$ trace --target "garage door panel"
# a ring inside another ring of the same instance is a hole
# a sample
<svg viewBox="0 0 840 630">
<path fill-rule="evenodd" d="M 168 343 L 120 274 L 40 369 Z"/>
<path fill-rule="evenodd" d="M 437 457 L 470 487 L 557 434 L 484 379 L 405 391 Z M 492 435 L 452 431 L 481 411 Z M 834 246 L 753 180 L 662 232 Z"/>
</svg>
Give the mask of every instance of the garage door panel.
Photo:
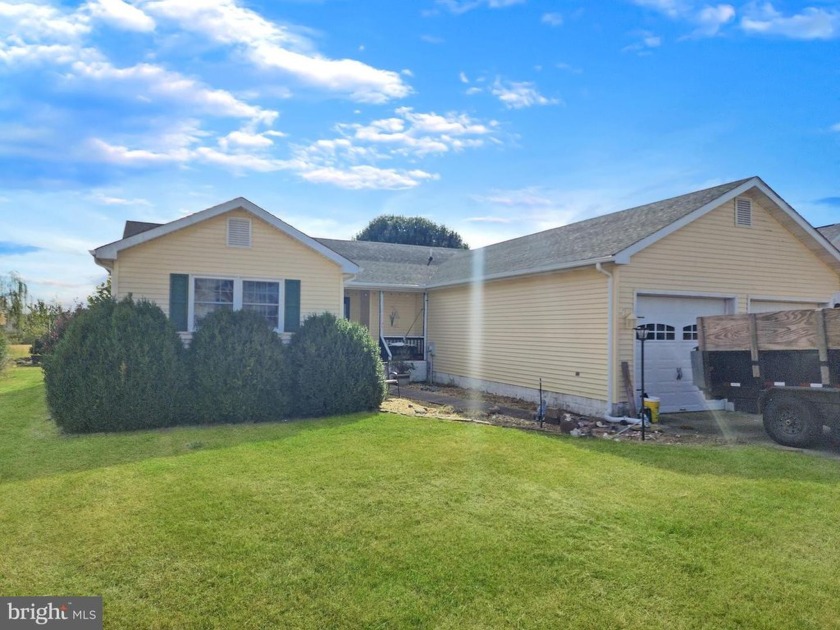
<svg viewBox="0 0 840 630">
<path fill-rule="evenodd" d="M 663 324 L 674 328 L 674 339 L 661 340 L 651 339 L 645 342 L 645 385 L 648 395 L 660 398 L 662 412 L 699 411 L 712 408 L 722 408 L 722 401 L 707 401 L 701 391 L 694 386 L 691 367 L 691 352 L 697 345 L 697 341 L 692 337 L 684 339 L 684 329 L 689 332 L 699 316 L 726 314 L 726 300 L 717 298 L 639 296 L 637 303 L 637 313 L 641 324 Z M 637 342 L 636 363 L 636 386 L 641 387 L 641 364 L 640 342 Z"/>
<path fill-rule="evenodd" d="M 807 302 L 773 301 L 769 300 L 750 300 L 749 309 L 750 313 L 760 313 L 773 312 L 785 310 L 808 310 L 821 308 L 826 305 L 822 303 Z"/>
</svg>

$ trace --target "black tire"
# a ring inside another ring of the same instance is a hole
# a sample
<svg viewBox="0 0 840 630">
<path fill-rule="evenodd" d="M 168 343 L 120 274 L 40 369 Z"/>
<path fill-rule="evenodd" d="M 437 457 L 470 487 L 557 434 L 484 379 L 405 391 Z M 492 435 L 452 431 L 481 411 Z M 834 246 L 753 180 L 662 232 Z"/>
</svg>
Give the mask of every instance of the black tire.
<svg viewBox="0 0 840 630">
<path fill-rule="evenodd" d="M 780 444 L 793 447 L 808 447 L 815 443 L 822 432 L 822 424 L 817 414 L 809 403 L 794 397 L 772 398 L 765 407 L 763 415 L 763 422 L 765 430 L 771 438 Z"/>
</svg>

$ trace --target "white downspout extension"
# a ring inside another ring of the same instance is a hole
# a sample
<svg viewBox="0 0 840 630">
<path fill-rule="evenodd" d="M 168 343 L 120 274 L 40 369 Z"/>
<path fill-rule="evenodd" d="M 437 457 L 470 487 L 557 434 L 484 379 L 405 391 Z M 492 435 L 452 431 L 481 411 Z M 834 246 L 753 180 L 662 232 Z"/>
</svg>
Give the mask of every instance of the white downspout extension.
<svg viewBox="0 0 840 630">
<path fill-rule="evenodd" d="M 608 421 L 617 423 L 622 422 L 633 422 L 637 419 L 626 417 L 616 417 L 611 415 L 613 404 L 614 378 L 614 308 L 613 281 L 613 274 L 603 269 L 601 261 L 595 264 L 595 270 L 607 276 L 608 282 L 608 352 L 607 381 L 608 387 L 607 406 L 603 418 Z"/>
</svg>

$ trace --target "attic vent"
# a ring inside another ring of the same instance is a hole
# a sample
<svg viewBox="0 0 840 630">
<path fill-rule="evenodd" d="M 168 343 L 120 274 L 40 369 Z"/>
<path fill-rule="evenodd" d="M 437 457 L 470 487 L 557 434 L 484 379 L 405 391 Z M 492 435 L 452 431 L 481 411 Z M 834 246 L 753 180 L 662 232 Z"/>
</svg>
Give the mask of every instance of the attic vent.
<svg viewBox="0 0 840 630">
<path fill-rule="evenodd" d="M 228 246 L 241 247 L 251 247 L 251 221 L 247 219 L 235 218 L 228 219 L 227 242 Z"/>
<path fill-rule="evenodd" d="M 737 198 L 735 202 L 735 222 L 736 226 L 746 227 L 750 227 L 752 223 L 751 218 L 751 213 L 752 207 L 751 200 L 746 198 Z"/>
</svg>

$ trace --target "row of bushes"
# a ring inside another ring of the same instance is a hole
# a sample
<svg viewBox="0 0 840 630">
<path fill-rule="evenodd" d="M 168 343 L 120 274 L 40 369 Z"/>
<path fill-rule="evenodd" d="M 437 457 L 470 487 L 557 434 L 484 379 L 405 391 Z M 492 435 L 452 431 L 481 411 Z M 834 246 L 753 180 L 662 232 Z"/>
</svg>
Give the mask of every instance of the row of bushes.
<svg viewBox="0 0 840 630">
<path fill-rule="evenodd" d="M 320 416 L 376 409 L 385 394 L 377 348 L 364 328 L 326 313 L 309 317 L 286 346 L 260 315 L 247 311 L 217 311 L 205 318 L 187 350 L 166 315 L 153 303 L 128 298 L 119 302 L 105 301 L 75 315 L 53 350 L 43 358 L 48 405 L 57 424 L 67 432 L 85 432 L 131 430 L 196 423 L 265 421 L 291 417 Z"/>
</svg>

